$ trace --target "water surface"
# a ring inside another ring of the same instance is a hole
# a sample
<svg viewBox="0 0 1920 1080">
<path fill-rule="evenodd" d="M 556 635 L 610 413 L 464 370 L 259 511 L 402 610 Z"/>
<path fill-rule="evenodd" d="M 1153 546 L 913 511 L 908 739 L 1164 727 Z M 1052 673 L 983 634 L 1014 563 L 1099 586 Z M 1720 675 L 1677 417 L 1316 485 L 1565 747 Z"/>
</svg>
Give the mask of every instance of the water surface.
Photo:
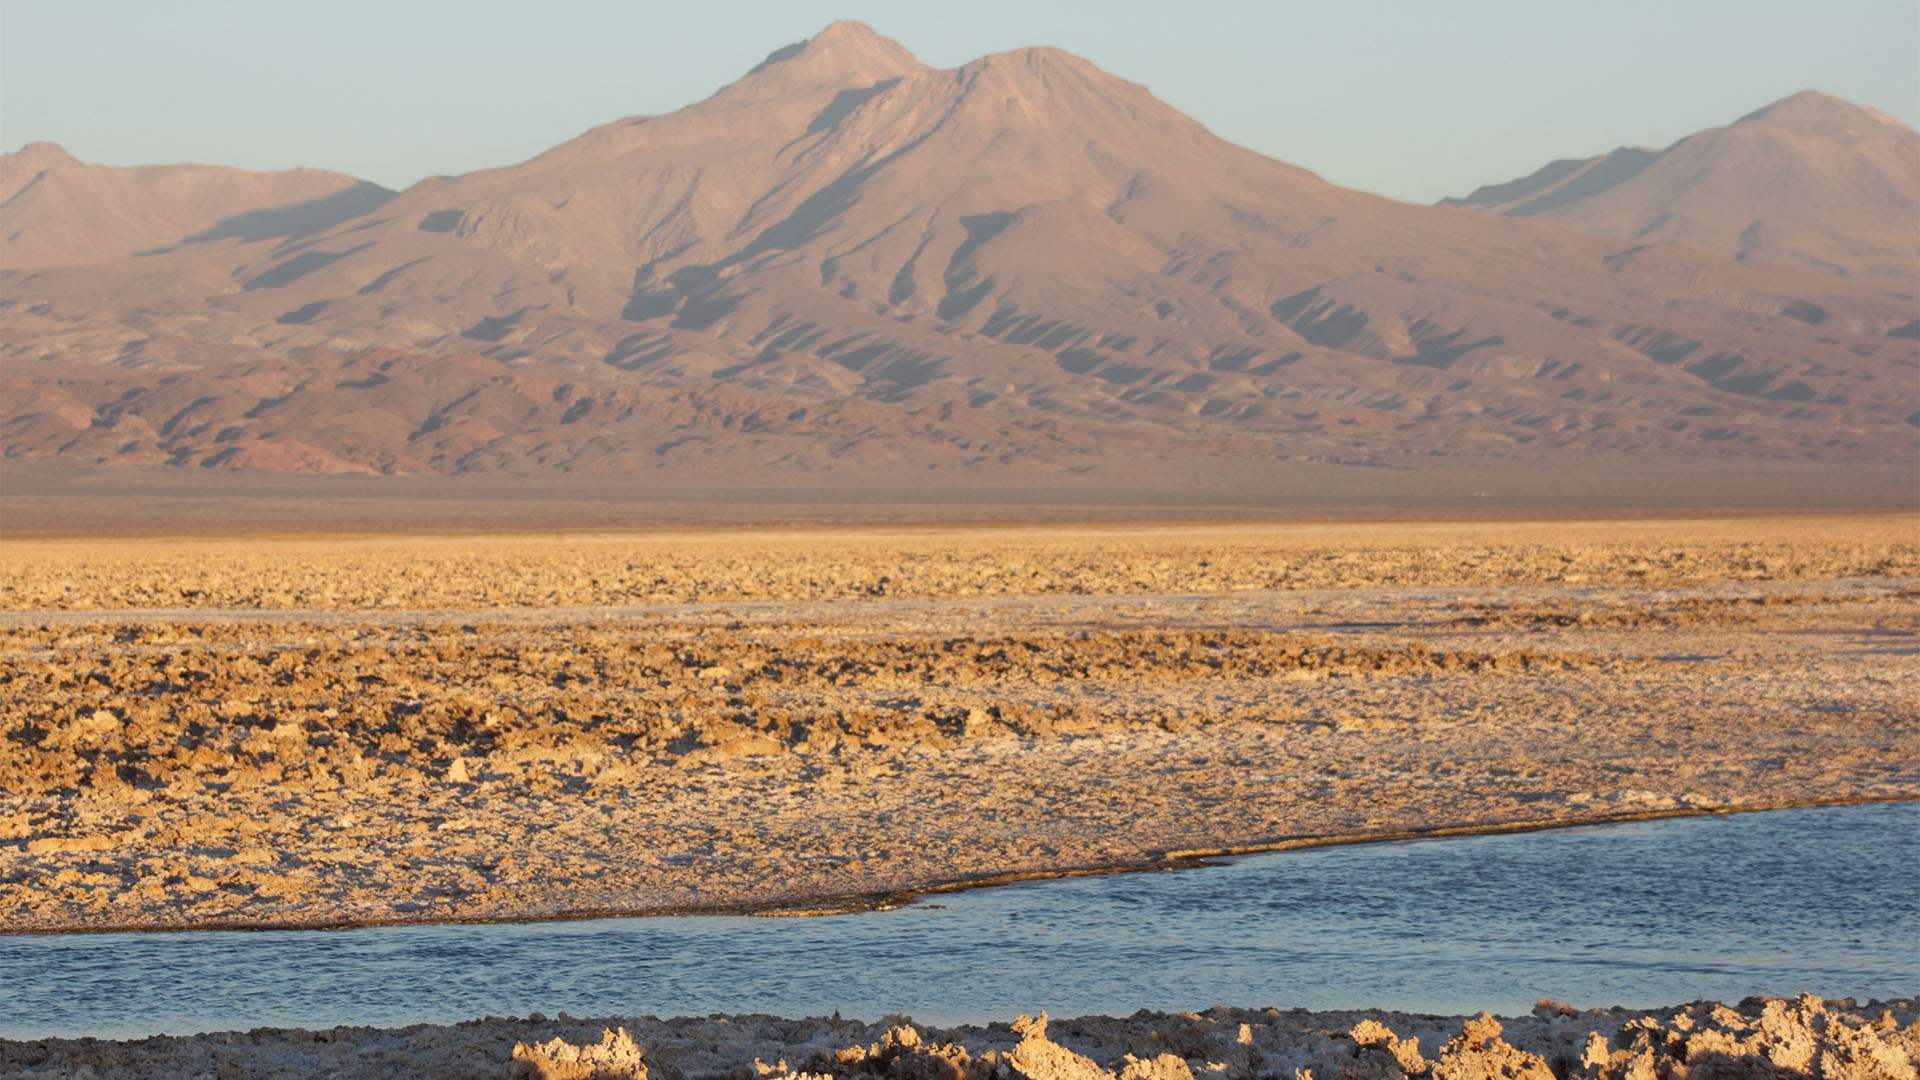
<svg viewBox="0 0 1920 1080">
<path fill-rule="evenodd" d="M 578 1015 L 841 1014 L 868 1019 L 903 1011 L 928 1024 L 976 1022 L 1044 1009 L 1060 1016 L 1236 1006 L 1523 1012 L 1542 996 L 1584 1006 L 1649 1006 L 1759 994 L 1870 998 L 1920 995 L 1920 803 L 1818 808 L 1276 853 L 1199 869 L 1044 881 L 946 895 L 890 911 L 810 919 L 705 916 L 351 930 L 0 936 L 0 1036 L 177 1034 L 268 1026 L 398 1025 L 546 1011 Z"/>
</svg>

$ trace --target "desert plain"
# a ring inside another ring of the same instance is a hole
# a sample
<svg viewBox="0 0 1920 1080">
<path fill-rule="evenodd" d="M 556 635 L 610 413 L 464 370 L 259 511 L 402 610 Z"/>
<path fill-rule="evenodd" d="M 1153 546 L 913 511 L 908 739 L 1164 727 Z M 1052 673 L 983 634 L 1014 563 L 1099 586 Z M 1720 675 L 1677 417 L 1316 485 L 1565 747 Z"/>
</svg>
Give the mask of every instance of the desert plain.
<svg viewBox="0 0 1920 1080">
<path fill-rule="evenodd" d="M 1211 854 L 1920 796 L 1920 542 L 1909 514 L 1881 513 L 1541 521 L 1428 520 L 724 529 L 582 534 L 15 538 L 0 546 L 0 925 L 7 934 L 138 929 L 287 928 L 704 912 L 822 915 L 905 903 L 930 893 L 1044 876 L 1190 867 Z M 922 1032 L 908 1020 L 486 1018 L 457 1025 L 0 1042 L 0 1075 L 884 1077 L 1169 1080 L 1209 1077 L 1648 1077 L 1773 1075 L 1910 1078 L 1919 1055 L 1912 1003 L 1805 998 L 1631 1012 L 1543 1004 L 1530 1018 L 1481 1018 L 1233 1009 Z"/>
<path fill-rule="evenodd" d="M 324 926 L 704 911 L 825 912 L 896 903 L 924 892 L 1034 876 L 1180 866 L 1212 854 L 1393 837 L 1528 828 L 1649 816 L 1920 797 L 1920 543 L 1907 516 L 1663 520 L 1255 524 L 340 538 L 14 540 L 0 551 L 0 923 L 7 932 Z"/>
</svg>

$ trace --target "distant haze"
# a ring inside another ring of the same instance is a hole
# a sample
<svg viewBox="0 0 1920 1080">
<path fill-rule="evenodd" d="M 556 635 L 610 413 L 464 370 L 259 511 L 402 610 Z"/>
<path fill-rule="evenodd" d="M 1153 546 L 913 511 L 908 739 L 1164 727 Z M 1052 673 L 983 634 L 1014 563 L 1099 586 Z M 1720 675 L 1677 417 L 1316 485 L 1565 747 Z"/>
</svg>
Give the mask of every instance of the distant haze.
<svg viewBox="0 0 1920 1080">
<path fill-rule="evenodd" d="M 713 7 L 569 0 L 540 5 L 424 0 L 402 4 L 341 0 L 320 16 L 307 9 L 225 0 L 156 5 L 100 0 L 34 4 L 9 0 L 0 6 L 0 150 L 37 140 L 57 141 L 85 161 L 119 165 L 190 161 L 261 169 L 317 166 L 401 189 L 424 177 L 515 163 L 615 116 L 671 111 L 712 91 L 758 60 L 771 42 L 801 40 L 835 18 L 862 18 L 940 68 L 996 51 L 1043 43 L 1061 46 L 1149 89 L 1225 138 L 1350 186 L 1420 203 L 1465 194 L 1494 177 L 1523 175 L 1556 158 L 1586 158 L 1625 144 L 1657 147 L 1808 87 L 1877 109 L 1910 126 L 1920 123 L 1920 8 L 1906 0 L 1845 0 L 1813 9 L 1776 0 L 1702 0 L 1676 5 L 1629 0 L 1602 8 L 1493 0 L 1464 5 L 1372 2 L 1326 5 L 1197 2 L 1176 20 L 1146 0 L 1061 6 L 986 0 L 959 9 L 850 0 L 834 4 L 752 0 Z"/>
</svg>

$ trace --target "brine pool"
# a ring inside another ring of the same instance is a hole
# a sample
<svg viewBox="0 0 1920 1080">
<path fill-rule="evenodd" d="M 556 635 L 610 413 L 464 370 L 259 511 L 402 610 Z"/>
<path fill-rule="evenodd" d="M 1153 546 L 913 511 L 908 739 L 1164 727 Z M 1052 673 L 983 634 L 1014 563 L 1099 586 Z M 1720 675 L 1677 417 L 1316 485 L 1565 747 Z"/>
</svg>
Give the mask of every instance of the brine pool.
<svg viewBox="0 0 1920 1080">
<path fill-rule="evenodd" d="M 936 896 L 892 910 L 813 918 L 676 916 L 511 924 L 382 927 L 350 930 L 0 936 L 0 1038 L 87 1035 L 116 1038 L 274 1027 L 391 1026 L 543 1012 L 595 1017 L 751 1013 L 877 1017 L 901 1012 L 937 1026 L 1007 1018 L 1044 1009 L 1057 1016 L 1203 1009 L 1212 1005 L 1323 1009 L 1373 1007 L 1434 1013 L 1523 1013 L 1543 997 L 1580 1006 L 1642 1006 L 1806 992 L 1863 999 L 1920 993 L 1920 803 L 1891 803 L 1787 810 L 1280 852 L 1186 870 L 1037 881 Z"/>
</svg>

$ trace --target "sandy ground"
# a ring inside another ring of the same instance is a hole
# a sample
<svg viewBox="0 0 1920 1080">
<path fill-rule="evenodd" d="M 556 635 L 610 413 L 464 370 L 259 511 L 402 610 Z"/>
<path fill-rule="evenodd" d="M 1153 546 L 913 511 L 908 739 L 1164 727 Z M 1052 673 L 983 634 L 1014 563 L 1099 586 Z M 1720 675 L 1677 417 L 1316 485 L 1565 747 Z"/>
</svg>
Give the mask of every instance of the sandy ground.
<svg viewBox="0 0 1920 1080">
<path fill-rule="evenodd" d="M 754 907 L 824 910 L 896 900 L 898 893 L 1018 875 L 1162 865 L 1200 852 L 1814 802 L 1920 797 L 1920 537 L 1907 517 L 1754 521 L 956 531 L 212 542 L 8 542 L 0 554 L 0 923 L 7 932 L 141 927 L 290 926 Z"/>
<path fill-rule="evenodd" d="M 1529 1016 L 1499 1019 L 1388 1013 L 1216 1008 L 1194 1013 L 1048 1021 L 1045 1015 L 986 1026 L 920 1030 L 903 1016 L 877 1022 L 719 1015 L 695 1019 L 530 1017 L 404 1028 L 273 1029 L 119 1042 L 79 1039 L 0 1043 L 0 1078 L 379 1077 L 715 1080 L 794 1080 L 833 1077 L 909 1080 L 1398 1080 L 1425 1076 L 1435 1080 L 1913 1080 L 1920 1053 L 1919 1011 L 1912 1000 L 1865 1003 L 1803 997 L 1794 1001 L 1750 998 L 1730 1007 L 1709 1002 L 1647 1011 L 1579 1010 L 1544 1000 Z"/>
</svg>

